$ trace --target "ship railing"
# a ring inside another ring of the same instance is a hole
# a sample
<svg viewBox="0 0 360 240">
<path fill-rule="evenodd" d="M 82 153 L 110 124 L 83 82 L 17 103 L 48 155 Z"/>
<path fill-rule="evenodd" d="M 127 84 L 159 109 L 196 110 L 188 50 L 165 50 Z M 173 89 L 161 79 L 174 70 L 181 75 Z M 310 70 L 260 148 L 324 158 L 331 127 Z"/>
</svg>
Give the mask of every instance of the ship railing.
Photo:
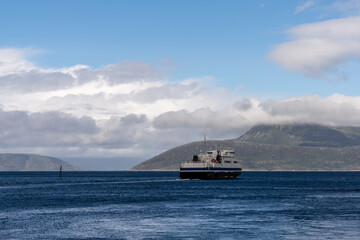
<svg viewBox="0 0 360 240">
<path fill-rule="evenodd" d="M 182 163 L 181 166 L 185 166 L 183 165 L 187 164 L 202 163 L 205 167 L 207 162 L 205 161 L 196 161 L 198 162 L 190 161 L 186 161 Z"/>
</svg>

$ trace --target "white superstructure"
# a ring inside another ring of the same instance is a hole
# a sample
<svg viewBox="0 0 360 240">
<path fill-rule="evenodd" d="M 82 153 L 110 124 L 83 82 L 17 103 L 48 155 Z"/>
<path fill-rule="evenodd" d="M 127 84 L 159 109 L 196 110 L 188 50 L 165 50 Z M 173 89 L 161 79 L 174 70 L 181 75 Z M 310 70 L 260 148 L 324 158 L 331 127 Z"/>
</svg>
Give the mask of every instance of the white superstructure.
<svg viewBox="0 0 360 240">
<path fill-rule="evenodd" d="M 182 162 L 180 169 L 180 178 L 187 178 L 212 179 L 221 178 L 234 178 L 241 174 L 242 169 L 239 160 L 235 159 L 235 154 L 233 150 L 211 150 L 193 156 L 193 161 Z"/>
</svg>

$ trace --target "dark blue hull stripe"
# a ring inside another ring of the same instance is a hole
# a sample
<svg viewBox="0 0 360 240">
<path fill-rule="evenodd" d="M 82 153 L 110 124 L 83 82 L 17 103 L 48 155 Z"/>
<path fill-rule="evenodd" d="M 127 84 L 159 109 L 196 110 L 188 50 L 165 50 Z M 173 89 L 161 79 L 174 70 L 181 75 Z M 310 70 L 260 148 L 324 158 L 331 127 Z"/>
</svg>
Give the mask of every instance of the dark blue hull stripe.
<svg viewBox="0 0 360 240">
<path fill-rule="evenodd" d="M 180 168 L 180 171 L 217 171 L 221 170 L 228 171 L 242 171 L 242 168 Z"/>
<path fill-rule="evenodd" d="M 239 176 L 242 172 L 240 171 L 180 171 L 179 176 L 180 178 L 185 179 L 201 179 L 206 180 L 225 179 L 233 179 Z"/>
</svg>

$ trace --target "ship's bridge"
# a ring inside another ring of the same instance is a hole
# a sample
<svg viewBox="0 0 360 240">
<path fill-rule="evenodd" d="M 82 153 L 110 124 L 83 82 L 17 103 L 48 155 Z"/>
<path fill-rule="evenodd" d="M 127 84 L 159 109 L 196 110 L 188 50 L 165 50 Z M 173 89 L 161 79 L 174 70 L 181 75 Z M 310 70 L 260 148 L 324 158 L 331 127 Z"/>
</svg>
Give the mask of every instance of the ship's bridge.
<svg viewBox="0 0 360 240">
<path fill-rule="evenodd" d="M 215 156 L 219 153 L 217 152 L 220 152 L 220 155 L 223 157 L 234 157 L 235 152 L 233 151 L 235 150 L 221 150 L 217 151 L 213 150 L 214 151 L 207 151 L 206 154 L 210 156 Z"/>
</svg>

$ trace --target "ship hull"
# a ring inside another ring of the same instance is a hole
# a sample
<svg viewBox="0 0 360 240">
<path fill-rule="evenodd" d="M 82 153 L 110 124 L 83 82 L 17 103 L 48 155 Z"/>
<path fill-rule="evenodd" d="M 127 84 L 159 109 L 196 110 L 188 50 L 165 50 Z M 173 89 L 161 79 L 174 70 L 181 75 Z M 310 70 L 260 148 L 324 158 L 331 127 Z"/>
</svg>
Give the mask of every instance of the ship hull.
<svg viewBox="0 0 360 240">
<path fill-rule="evenodd" d="M 180 172 L 180 178 L 185 179 L 198 179 L 205 180 L 224 179 L 233 179 L 239 176 L 242 172 L 242 170 L 240 169 L 233 170 L 229 171 L 223 170 L 191 170 L 181 169 Z"/>
</svg>

